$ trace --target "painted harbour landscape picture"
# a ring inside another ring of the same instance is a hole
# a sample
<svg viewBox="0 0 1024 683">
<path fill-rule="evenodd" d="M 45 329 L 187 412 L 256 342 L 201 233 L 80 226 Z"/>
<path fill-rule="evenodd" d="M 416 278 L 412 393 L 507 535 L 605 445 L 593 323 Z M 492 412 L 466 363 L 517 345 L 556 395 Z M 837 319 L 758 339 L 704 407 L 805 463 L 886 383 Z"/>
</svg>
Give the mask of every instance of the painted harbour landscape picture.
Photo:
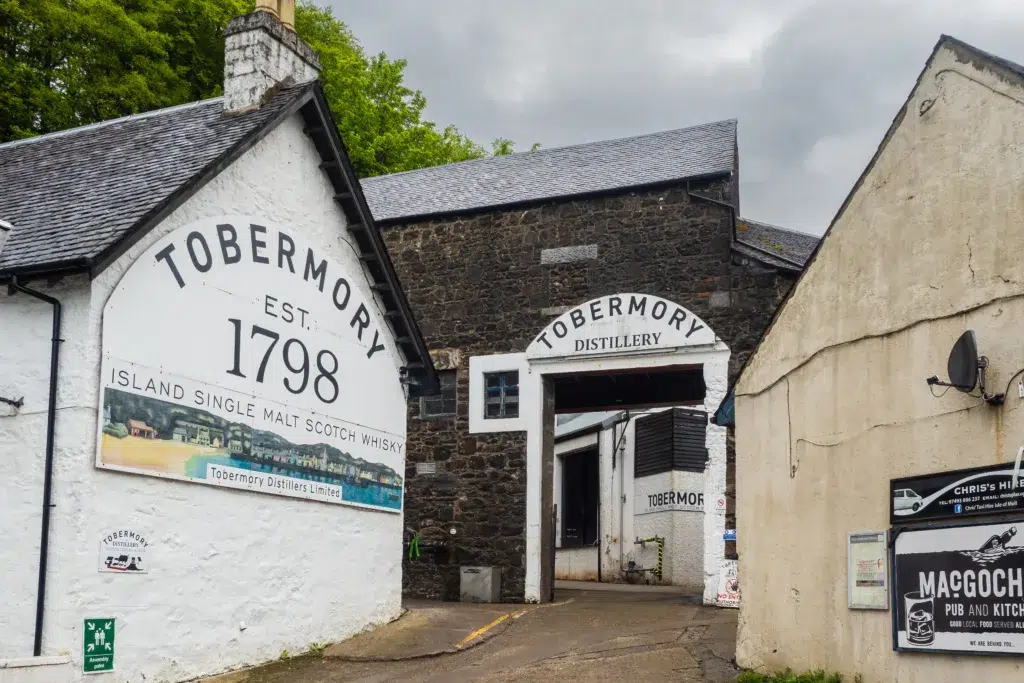
<svg viewBox="0 0 1024 683">
<path fill-rule="evenodd" d="M 170 475 L 203 481 L 207 481 L 207 466 L 215 465 L 340 486 L 342 501 L 397 510 L 401 509 L 403 479 L 395 470 L 385 465 L 358 458 L 325 443 L 296 444 L 275 433 L 228 420 L 204 410 L 106 387 L 104 391 L 103 419 L 100 458 L 103 465 Z"/>
</svg>

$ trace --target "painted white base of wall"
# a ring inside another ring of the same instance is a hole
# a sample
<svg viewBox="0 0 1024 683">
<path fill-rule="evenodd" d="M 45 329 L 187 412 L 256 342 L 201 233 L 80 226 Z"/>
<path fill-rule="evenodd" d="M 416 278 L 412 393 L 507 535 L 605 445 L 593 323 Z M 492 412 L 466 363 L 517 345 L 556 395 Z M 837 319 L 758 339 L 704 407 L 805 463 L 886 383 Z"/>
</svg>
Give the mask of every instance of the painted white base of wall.
<svg viewBox="0 0 1024 683">
<path fill-rule="evenodd" d="M 634 518 L 634 531 L 637 538 L 644 539 L 659 536 L 665 539 L 661 583 L 667 583 L 703 593 L 705 587 L 704 564 L 705 540 L 705 527 L 704 512 L 674 510 L 642 514 L 636 514 Z M 648 495 L 672 491 L 705 491 L 705 475 L 701 473 L 670 471 L 634 479 L 635 497 L 643 502 Z M 646 568 L 654 568 L 657 563 L 657 545 L 648 542 L 645 546 L 634 545 L 632 555 L 634 560 Z"/>
<path fill-rule="evenodd" d="M 0 659 L 0 683 L 68 683 L 71 679 L 73 670 L 69 655 L 46 657 L 15 659 Z"/>
<path fill-rule="evenodd" d="M 561 580 L 598 581 L 598 550 L 596 546 L 578 548 L 560 548 L 556 550 L 555 578 Z"/>
</svg>

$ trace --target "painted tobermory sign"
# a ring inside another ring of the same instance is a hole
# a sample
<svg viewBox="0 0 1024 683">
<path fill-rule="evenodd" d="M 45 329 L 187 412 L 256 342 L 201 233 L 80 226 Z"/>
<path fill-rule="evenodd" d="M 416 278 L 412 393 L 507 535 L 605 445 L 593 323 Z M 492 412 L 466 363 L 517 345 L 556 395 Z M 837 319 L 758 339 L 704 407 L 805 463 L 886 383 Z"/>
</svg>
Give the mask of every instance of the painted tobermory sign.
<svg viewBox="0 0 1024 683">
<path fill-rule="evenodd" d="M 705 323 L 688 310 L 670 301 L 648 294 L 617 294 L 592 300 L 564 313 L 546 327 L 528 347 L 526 354 L 528 359 L 556 358 L 646 352 L 691 346 L 712 345 L 716 342 L 715 335 Z"/>
<path fill-rule="evenodd" d="M 635 492 L 634 497 L 634 514 L 639 515 L 667 511 L 704 511 L 704 495 L 702 491 L 683 490 L 679 489 L 649 493 Z"/>
<path fill-rule="evenodd" d="M 1024 512 L 1024 473 L 1019 473 L 1012 463 L 986 467 L 892 480 L 890 486 L 891 524 L 899 524 L 929 520 Z"/>
<path fill-rule="evenodd" d="M 85 619 L 83 633 L 83 659 L 84 673 L 88 674 L 110 672 L 114 670 L 115 619 L 110 618 L 102 619 Z"/>
<path fill-rule="evenodd" d="M 1024 536 L 1023 522 L 1003 522 L 949 527 L 905 530 L 898 532 L 894 545 L 893 580 L 893 609 L 895 648 L 905 651 L 1024 655 Z"/>
<path fill-rule="evenodd" d="M 98 432 L 97 467 L 246 490 L 393 511 L 402 509 L 406 403 L 386 324 L 355 255 L 343 252 L 339 259 L 307 241 L 299 231 L 255 217 L 229 216 L 202 220 L 170 232 L 154 244 L 128 269 L 104 307 L 101 385 L 101 408 Z"/>
<path fill-rule="evenodd" d="M 126 574 L 136 574 L 149 573 L 149 543 L 143 535 L 131 529 L 118 529 L 104 535 L 100 543 L 99 560 L 99 571 Z"/>
</svg>

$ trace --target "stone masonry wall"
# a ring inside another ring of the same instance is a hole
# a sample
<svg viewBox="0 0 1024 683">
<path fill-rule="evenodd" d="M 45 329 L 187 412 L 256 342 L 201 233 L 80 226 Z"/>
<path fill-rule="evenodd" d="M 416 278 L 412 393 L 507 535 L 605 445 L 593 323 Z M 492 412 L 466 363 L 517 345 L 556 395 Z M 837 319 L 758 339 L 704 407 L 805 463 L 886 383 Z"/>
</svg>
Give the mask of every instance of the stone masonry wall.
<svg viewBox="0 0 1024 683">
<path fill-rule="evenodd" d="M 525 575 L 525 434 L 469 435 L 468 430 L 468 363 L 471 356 L 522 352 L 539 331 L 565 308 L 596 297 L 621 292 L 651 293 L 678 302 L 706 321 L 731 347 L 730 382 L 751 351 L 792 279 L 767 268 L 746 265 L 732 255 L 730 212 L 721 206 L 688 198 L 684 187 L 677 186 L 383 227 L 383 236 L 430 350 L 453 349 L 458 360 L 457 416 L 420 420 L 418 402 L 410 405 L 405 502 L 405 526 L 421 535 L 420 557 L 403 561 L 403 592 L 408 596 L 457 600 L 460 565 L 503 566 L 502 600 L 522 601 Z M 692 186 L 693 192 L 728 201 L 732 183 L 726 180 Z M 416 462 L 436 462 L 437 474 L 416 474 Z M 732 516 L 731 494 L 727 514 Z M 445 544 L 433 549 L 431 541 Z"/>
</svg>

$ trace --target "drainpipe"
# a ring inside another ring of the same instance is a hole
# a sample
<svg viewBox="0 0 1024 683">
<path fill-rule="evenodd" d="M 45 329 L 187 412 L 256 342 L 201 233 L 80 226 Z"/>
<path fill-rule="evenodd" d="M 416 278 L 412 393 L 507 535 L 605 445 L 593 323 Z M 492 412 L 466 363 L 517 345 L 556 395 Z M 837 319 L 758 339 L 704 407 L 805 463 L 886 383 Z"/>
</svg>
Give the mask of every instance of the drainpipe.
<svg viewBox="0 0 1024 683">
<path fill-rule="evenodd" d="M 58 378 L 58 363 L 61 338 L 61 304 L 57 299 L 19 284 L 16 277 L 11 277 L 9 284 L 9 293 L 20 292 L 51 305 L 53 310 L 50 377 L 45 451 L 44 482 L 42 508 L 42 517 L 36 612 L 33 656 L 37 657 L 41 655 L 47 566 L 50 513 L 52 494 L 52 474 Z"/>
<path fill-rule="evenodd" d="M 619 479 L 620 483 L 619 518 L 619 565 L 621 571 L 624 554 L 624 542 L 623 538 L 624 528 L 624 517 L 625 495 L 624 489 L 625 481 L 625 475 L 623 463 L 624 458 L 619 458 L 619 451 L 625 438 L 626 431 L 630 418 L 630 414 L 628 410 L 621 414 L 611 423 L 613 448 L 612 453 L 612 462 L 613 472 L 617 464 L 620 471 Z M 621 436 L 616 437 L 616 427 L 625 423 Z M 601 559 L 599 550 L 599 573 Z"/>
</svg>

